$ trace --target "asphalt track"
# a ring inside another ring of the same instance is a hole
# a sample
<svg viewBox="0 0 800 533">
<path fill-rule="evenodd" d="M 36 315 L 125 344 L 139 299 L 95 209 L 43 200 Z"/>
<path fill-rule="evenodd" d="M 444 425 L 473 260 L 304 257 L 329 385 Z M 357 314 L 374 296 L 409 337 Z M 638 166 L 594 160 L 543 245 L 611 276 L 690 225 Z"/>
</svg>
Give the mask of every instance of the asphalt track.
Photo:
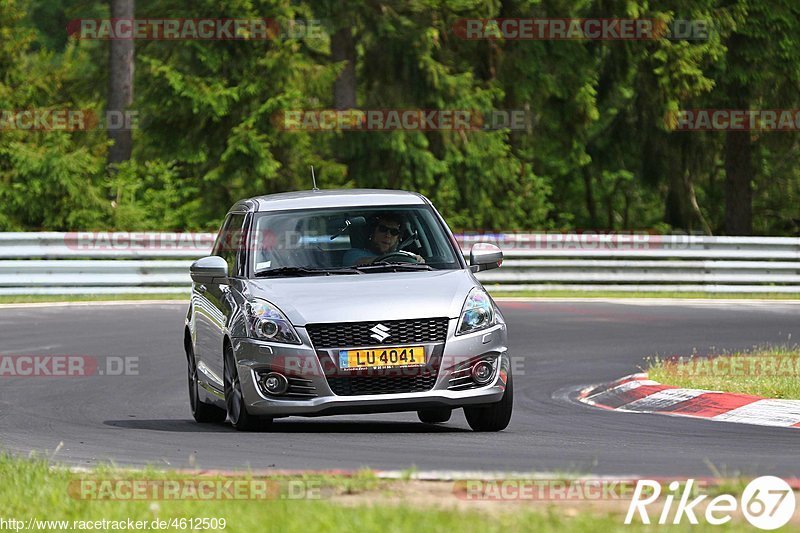
<svg viewBox="0 0 800 533">
<path fill-rule="evenodd" d="M 185 307 L 183 303 L 108 306 L 0 307 L 0 355 L 72 354 L 139 358 L 138 375 L 74 377 L 0 377 L 0 447 L 25 454 L 33 450 L 67 464 L 91 466 L 100 463 L 232 469 L 350 469 L 364 467 L 391 469 L 544 472 L 607 475 L 669 476 L 707 476 L 721 474 L 800 476 L 800 430 L 606 411 L 575 403 L 568 397 L 578 386 L 611 380 L 638 370 L 647 356 L 742 349 L 765 343 L 800 342 L 800 303 L 698 303 L 542 301 L 505 301 L 500 303 L 509 324 L 512 353 L 520 359 L 515 377 L 515 414 L 508 429 L 498 434 L 471 433 L 460 410 L 443 426 L 419 424 L 414 413 L 280 419 L 269 433 L 238 433 L 228 425 L 199 425 L 192 421 L 188 406 L 181 332 Z"/>
</svg>

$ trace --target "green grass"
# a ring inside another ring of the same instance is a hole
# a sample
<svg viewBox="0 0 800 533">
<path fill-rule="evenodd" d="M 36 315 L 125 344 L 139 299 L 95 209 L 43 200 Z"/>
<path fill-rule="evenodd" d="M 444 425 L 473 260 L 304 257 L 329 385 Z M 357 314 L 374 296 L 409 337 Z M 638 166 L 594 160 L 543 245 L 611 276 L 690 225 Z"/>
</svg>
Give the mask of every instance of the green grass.
<svg viewBox="0 0 800 533">
<path fill-rule="evenodd" d="M 612 291 L 592 292 L 570 291 L 524 291 L 516 292 L 497 290 L 487 286 L 493 297 L 525 297 L 548 298 L 680 298 L 703 299 L 764 299 L 787 300 L 800 300 L 800 294 L 795 295 L 780 293 L 710 293 L 688 292 L 684 293 L 662 292 L 628 292 Z M 167 294 L 100 294 L 78 295 L 0 295 L 0 304 L 7 303 L 38 303 L 61 302 L 106 301 L 174 300 L 188 301 L 190 295 L 186 292 Z"/>
<path fill-rule="evenodd" d="M 0 295 L 0 304 L 5 303 L 75 302 L 92 301 L 129 301 L 152 300 L 183 300 L 188 302 L 189 298 L 189 292 L 184 293 L 150 294 L 100 294 L 78 295 Z"/>
<path fill-rule="evenodd" d="M 127 471 L 104 468 L 88 473 L 72 473 L 63 469 L 55 469 L 43 460 L 14 458 L 2 453 L 0 460 L 0 518 L 11 519 L 67 520 L 72 521 L 180 519 L 214 518 L 227 520 L 225 532 L 278 531 L 284 532 L 347 531 L 457 531 L 461 532 L 556 531 L 606 532 L 611 531 L 651 531 L 653 526 L 623 525 L 624 511 L 595 509 L 591 512 L 564 513 L 556 505 L 536 507 L 518 506 L 503 510 L 500 506 L 486 510 L 456 509 L 449 499 L 424 505 L 382 502 L 382 498 L 399 496 L 407 482 L 380 480 L 367 472 L 349 476 L 299 476 L 293 480 L 318 480 L 322 486 L 321 499 L 293 499 L 282 497 L 254 500 L 231 499 L 225 500 L 95 500 L 80 498 L 74 487 L 81 479 L 110 480 L 187 479 L 189 475 L 151 470 Z M 330 500 L 330 494 L 349 494 L 360 491 L 360 502 L 374 500 L 370 503 L 343 504 L 340 500 Z M 692 527 L 693 531 L 746 531 L 746 525 L 739 523 L 722 529 L 706 525 Z M 229 478 L 203 476 L 205 480 L 224 480 Z M 292 478 L 269 478 L 286 481 Z"/>
<path fill-rule="evenodd" d="M 800 294 L 776 293 L 717 293 L 695 292 L 655 292 L 599 291 L 504 291 L 488 285 L 486 287 L 493 297 L 525 297 L 548 298 L 655 298 L 716 299 L 764 299 L 787 300 L 800 300 Z"/>
<path fill-rule="evenodd" d="M 800 399 L 800 348 L 796 345 L 789 347 L 778 347 L 758 348 L 751 352 L 726 354 L 709 358 L 694 357 L 681 361 L 654 359 L 647 370 L 650 378 L 659 382 L 680 387 L 750 394 L 769 398 L 790 399 Z"/>
</svg>

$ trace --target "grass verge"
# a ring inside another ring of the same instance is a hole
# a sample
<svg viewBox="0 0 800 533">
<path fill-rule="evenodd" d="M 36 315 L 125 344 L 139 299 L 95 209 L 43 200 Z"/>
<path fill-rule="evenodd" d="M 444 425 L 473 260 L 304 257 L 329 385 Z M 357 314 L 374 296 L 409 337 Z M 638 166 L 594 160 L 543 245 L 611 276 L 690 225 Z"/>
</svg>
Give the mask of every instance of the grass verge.
<svg viewBox="0 0 800 533">
<path fill-rule="evenodd" d="M 665 299 L 669 298 L 678 299 L 763 299 L 786 300 L 800 300 L 800 294 L 778 293 L 717 293 L 695 292 L 659 292 L 655 291 L 649 292 L 607 291 L 503 291 L 486 285 L 487 289 L 493 297 L 560 298 L 650 298 Z"/>
<path fill-rule="evenodd" d="M 800 346 L 790 346 L 758 348 L 750 352 L 725 354 L 708 357 L 695 356 L 690 358 L 672 359 L 654 359 L 647 370 L 649 378 L 659 382 L 684 388 L 701 389 L 748 394 L 769 398 L 790 399 L 800 399 Z"/>
<path fill-rule="evenodd" d="M 231 479 L 255 481 L 267 478 L 190 474 L 142 469 L 141 471 L 100 468 L 91 472 L 73 473 L 63 469 L 54 469 L 45 460 L 19 459 L 6 454 L 0 455 L 0 515 L 5 521 L 6 529 L 59 531 L 83 529 L 113 530 L 112 521 L 152 523 L 156 519 L 172 525 L 160 530 L 268 531 L 296 532 L 339 531 L 452 531 L 483 533 L 497 531 L 650 531 L 653 526 L 623 525 L 627 502 L 615 501 L 613 506 L 591 506 L 583 502 L 588 510 L 539 502 L 516 502 L 510 508 L 503 503 L 489 502 L 490 507 L 466 508 L 471 503 L 454 497 L 452 485 L 440 482 L 438 496 L 424 488 L 421 500 L 404 498 L 410 487 L 429 487 L 430 483 L 406 480 L 377 480 L 369 471 L 354 476 L 271 476 L 270 482 L 281 487 L 270 498 L 248 499 L 195 499 L 131 498 L 111 499 L 90 499 L 86 495 L 110 494 L 101 489 L 104 480 L 122 480 L 129 485 L 107 485 L 115 487 L 113 494 L 132 494 L 119 488 L 130 487 L 131 481 L 202 480 L 218 483 L 217 488 Z M 737 520 L 725 529 L 730 531 L 747 531 L 747 525 Z M 705 524 L 691 528 L 696 531 L 719 530 Z M 310 497 L 309 482 L 315 481 L 314 497 Z M 22 529 L 10 525 L 11 518 L 23 525 Z"/>
<path fill-rule="evenodd" d="M 487 287 L 493 297 L 504 298 L 522 297 L 529 298 L 647 298 L 702 299 L 763 299 L 786 300 L 800 300 L 800 294 L 770 293 L 712 293 L 688 292 L 684 293 L 676 292 L 632 292 L 612 291 L 592 292 L 570 291 L 522 291 L 516 292 L 497 290 Z M 0 304 L 7 303 L 38 303 L 61 302 L 116 301 L 165 300 L 176 300 L 189 301 L 189 292 L 183 293 L 151 294 L 98 294 L 76 295 L 0 295 Z"/>
<path fill-rule="evenodd" d="M 0 304 L 7 303 L 34 303 L 67 302 L 102 301 L 129 301 L 152 300 L 182 300 L 188 302 L 189 298 L 189 292 L 183 293 L 151 294 L 99 294 L 77 295 L 0 295 Z"/>
</svg>

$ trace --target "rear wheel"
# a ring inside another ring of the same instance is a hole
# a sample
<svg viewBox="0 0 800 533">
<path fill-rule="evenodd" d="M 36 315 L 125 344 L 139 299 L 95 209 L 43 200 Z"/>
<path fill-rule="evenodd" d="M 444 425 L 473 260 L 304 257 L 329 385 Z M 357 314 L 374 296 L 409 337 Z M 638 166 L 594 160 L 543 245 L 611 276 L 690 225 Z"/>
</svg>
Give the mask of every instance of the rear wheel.
<svg viewBox="0 0 800 533">
<path fill-rule="evenodd" d="M 513 382 L 510 372 L 507 377 L 506 388 L 502 398 L 499 402 L 493 404 L 481 405 L 470 407 L 464 407 L 465 416 L 469 425 L 474 431 L 487 432 L 494 432 L 504 430 L 508 425 L 511 418 L 513 407 Z"/>
<path fill-rule="evenodd" d="M 217 423 L 224 422 L 227 414 L 225 410 L 214 405 L 203 402 L 199 397 L 199 385 L 197 375 L 197 369 L 196 360 L 191 345 L 187 345 L 188 386 L 191 411 L 195 420 L 200 423 Z"/>
<path fill-rule="evenodd" d="M 451 417 L 452 409 L 448 408 L 430 408 L 428 409 L 424 409 L 417 411 L 418 417 L 421 422 L 429 424 L 443 423 L 448 421 Z"/>
<path fill-rule="evenodd" d="M 227 414 L 234 428 L 240 431 L 256 431 L 266 429 L 272 422 L 271 418 L 255 416 L 247 412 L 237 368 L 234 359 L 233 352 L 230 346 L 226 346 L 224 354 L 224 391 L 227 410 Z"/>
</svg>

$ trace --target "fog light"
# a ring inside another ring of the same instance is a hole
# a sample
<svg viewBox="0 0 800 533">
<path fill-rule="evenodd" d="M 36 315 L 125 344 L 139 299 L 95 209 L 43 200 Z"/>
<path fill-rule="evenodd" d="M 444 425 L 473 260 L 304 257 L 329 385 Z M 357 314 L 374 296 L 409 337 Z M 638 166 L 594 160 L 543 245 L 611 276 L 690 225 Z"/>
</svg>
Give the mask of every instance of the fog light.
<svg viewBox="0 0 800 533">
<path fill-rule="evenodd" d="M 262 378 L 262 385 L 267 392 L 272 395 L 283 395 L 288 389 L 288 381 L 286 377 L 279 373 L 275 372 L 271 372 Z"/>
<path fill-rule="evenodd" d="M 484 385 L 490 382 L 493 376 L 494 368 L 491 362 L 483 360 L 485 361 L 480 361 L 473 366 L 471 372 L 472 378 L 474 382 L 480 385 Z"/>
</svg>

